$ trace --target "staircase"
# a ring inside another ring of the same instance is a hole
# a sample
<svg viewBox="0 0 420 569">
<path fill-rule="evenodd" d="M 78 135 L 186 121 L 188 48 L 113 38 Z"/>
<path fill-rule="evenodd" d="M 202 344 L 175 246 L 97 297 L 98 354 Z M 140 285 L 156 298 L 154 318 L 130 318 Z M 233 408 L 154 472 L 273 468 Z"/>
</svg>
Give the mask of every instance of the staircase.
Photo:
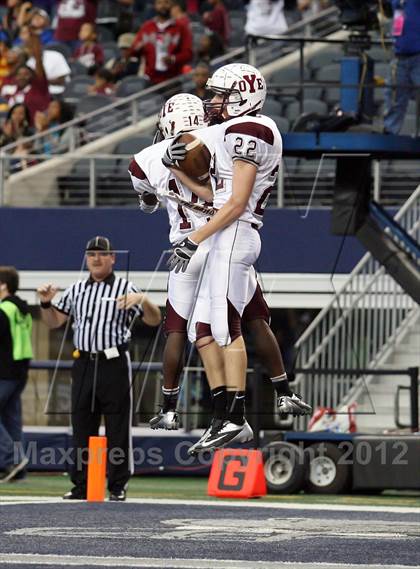
<svg viewBox="0 0 420 569">
<path fill-rule="evenodd" d="M 420 366 L 420 353 L 419 330 L 420 308 L 385 271 L 383 267 L 368 253 L 362 259 L 327 307 L 322 310 L 296 343 L 297 356 L 296 367 L 306 369 L 361 369 L 406 368 L 412 366 Z M 299 374 L 296 379 L 296 390 L 315 407 L 324 406 L 337 408 L 354 401 L 359 404 L 357 422 L 359 430 L 381 430 L 387 428 L 395 428 L 394 415 L 394 396 L 398 385 L 408 385 L 408 377 L 399 376 L 397 380 L 388 376 L 362 376 L 355 374 L 338 375 L 318 373 L 314 375 Z M 420 185 L 396 215 L 395 219 L 416 241 L 420 241 Z M 401 392 L 401 406 L 405 409 L 401 419 L 405 421 L 408 407 L 408 391 Z M 308 419 L 303 417 L 298 419 L 298 428 L 306 429 Z"/>
<path fill-rule="evenodd" d="M 408 389 L 410 381 L 408 376 L 397 375 L 399 376 L 372 376 L 367 389 L 361 389 L 359 395 L 353 398 L 357 403 L 357 412 L 356 421 L 358 430 L 364 432 L 375 432 L 394 429 L 398 426 L 396 422 L 397 413 L 401 425 L 410 426 L 410 393 Z M 420 367 L 420 319 L 415 324 L 409 328 L 393 351 L 378 364 L 378 368 L 391 369 L 405 369 L 409 367 Z M 396 409 L 397 386 L 404 386 L 400 391 L 399 401 Z"/>
</svg>

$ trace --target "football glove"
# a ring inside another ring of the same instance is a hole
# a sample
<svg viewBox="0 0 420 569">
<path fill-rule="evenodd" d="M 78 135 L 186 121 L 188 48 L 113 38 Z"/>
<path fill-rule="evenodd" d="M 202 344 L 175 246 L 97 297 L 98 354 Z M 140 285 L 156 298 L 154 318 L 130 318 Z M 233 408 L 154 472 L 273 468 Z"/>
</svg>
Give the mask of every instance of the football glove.
<svg viewBox="0 0 420 569">
<path fill-rule="evenodd" d="M 187 152 L 185 143 L 178 142 L 180 134 L 173 139 L 171 143 L 168 147 L 162 159 L 162 163 L 163 163 L 165 167 L 170 168 L 175 167 L 179 167 L 179 162 L 185 159 Z"/>
<path fill-rule="evenodd" d="M 147 192 L 143 192 L 139 197 L 139 206 L 142 212 L 150 214 L 153 213 L 159 208 L 159 202 L 157 199 L 155 204 L 151 204 L 146 203 L 145 198 L 147 199 L 147 196 L 152 196 L 155 194 L 151 194 Z"/>
<path fill-rule="evenodd" d="M 184 239 L 184 240 L 174 247 L 173 252 L 167 264 L 170 270 L 175 270 L 176 273 L 185 271 L 193 255 L 197 251 L 198 245 L 188 238 Z"/>
</svg>

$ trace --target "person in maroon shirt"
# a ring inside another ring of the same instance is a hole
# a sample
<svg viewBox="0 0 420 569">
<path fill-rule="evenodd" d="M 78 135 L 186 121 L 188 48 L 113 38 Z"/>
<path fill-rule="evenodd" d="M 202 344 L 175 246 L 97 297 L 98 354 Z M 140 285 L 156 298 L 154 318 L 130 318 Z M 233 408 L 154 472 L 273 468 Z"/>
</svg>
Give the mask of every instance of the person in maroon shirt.
<svg viewBox="0 0 420 569">
<path fill-rule="evenodd" d="M 114 76 L 108 69 L 102 68 L 96 71 L 94 76 L 95 80 L 94 84 L 87 87 L 87 93 L 90 95 L 103 94 L 101 95 L 113 96 L 115 93 Z"/>
<path fill-rule="evenodd" d="M 57 41 L 63 42 L 75 48 L 77 43 L 79 31 L 83 23 L 87 22 L 94 23 L 96 18 L 98 0 L 60 0 L 57 11 L 58 18 L 56 31 L 54 36 Z"/>
<path fill-rule="evenodd" d="M 48 85 L 42 61 L 42 49 L 39 37 L 35 34 L 31 33 L 28 44 L 35 60 L 35 71 L 24 65 L 20 66 L 17 70 L 15 75 L 11 77 L 4 83 L 0 92 L 0 96 L 6 99 L 10 107 L 17 103 L 24 103 L 29 110 L 31 125 L 33 124 L 34 118 L 36 111 L 46 111 L 50 100 Z"/>
<path fill-rule="evenodd" d="M 77 61 L 88 69 L 89 73 L 93 73 L 104 64 L 104 53 L 101 45 L 96 42 L 97 37 L 95 25 L 91 23 L 85 23 L 80 27 L 79 38 L 81 43 L 74 53 L 72 59 Z"/>
<path fill-rule="evenodd" d="M 208 3 L 213 6 L 213 10 L 205 12 L 202 17 L 204 25 L 214 32 L 218 34 L 223 41 L 224 45 L 228 45 L 231 29 L 230 22 L 228 13 L 222 1 L 223 0 L 208 0 Z"/>
<path fill-rule="evenodd" d="M 192 60 L 192 37 L 185 35 L 181 26 L 171 18 L 171 0 L 155 0 L 156 17 L 145 22 L 137 33 L 131 48 L 131 54 L 144 58 L 144 74 L 148 76 L 152 84 L 156 84 L 182 74 L 182 69 L 184 65 Z"/>
</svg>

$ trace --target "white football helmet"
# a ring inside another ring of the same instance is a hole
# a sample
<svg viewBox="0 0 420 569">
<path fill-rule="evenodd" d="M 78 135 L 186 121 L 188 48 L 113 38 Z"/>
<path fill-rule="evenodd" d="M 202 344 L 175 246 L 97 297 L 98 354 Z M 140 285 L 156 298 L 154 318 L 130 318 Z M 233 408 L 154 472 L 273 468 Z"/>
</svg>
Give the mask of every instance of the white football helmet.
<svg viewBox="0 0 420 569">
<path fill-rule="evenodd" d="M 230 117 L 237 117 L 261 110 L 265 101 L 266 95 L 266 85 L 265 80 L 259 70 L 248 64 L 240 63 L 226 65 L 217 70 L 207 82 L 206 87 L 214 92 L 214 93 L 223 97 L 222 103 L 205 102 L 205 107 L 210 116 L 215 115 L 218 109 L 220 116 L 225 109 Z"/>
<path fill-rule="evenodd" d="M 186 132 L 205 127 L 206 123 L 204 119 L 204 108 L 201 99 L 194 95 L 186 93 L 182 93 L 173 96 L 164 104 L 160 112 L 158 124 L 158 128 L 165 139 L 172 137 L 182 132 Z"/>
</svg>

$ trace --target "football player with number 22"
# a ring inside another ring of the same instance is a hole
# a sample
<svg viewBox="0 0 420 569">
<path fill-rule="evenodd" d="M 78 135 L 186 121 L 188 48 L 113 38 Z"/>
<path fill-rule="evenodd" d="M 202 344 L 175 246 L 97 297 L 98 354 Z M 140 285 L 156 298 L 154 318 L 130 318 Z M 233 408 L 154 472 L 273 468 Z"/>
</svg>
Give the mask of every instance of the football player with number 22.
<svg viewBox="0 0 420 569">
<path fill-rule="evenodd" d="M 194 326 L 189 328 L 191 341 L 195 341 L 208 376 L 213 397 L 214 414 L 210 425 L 198 442 L 190 449 L 190 454 L 222 447 L 238 437 L 249 428 L 244 416 L 247 355 L 241 329 L 241 319 L 248 300 L 252 266 L 258 258 L 261 246 L 259 233 L 266 204 L 276 180 L 282 153 L 281 136 L 274 121 L 260 113 L 266 97 L 266 83 L 259 70 L 247 64 L 228 64 L 217 70 L 206 84 L 215 96 L 204 105 L 212 124 L 220 123 L 205 130 L 216 129 L 217 139 L 213 145 L 214 151 L 212 168 L 213 182 L 213 202 L 216 212 L 209 221 L 196 229 L 174 248 L 169 264 L 172 270 L 186 270 L 203 243 L 208 243 L 208 258 L 194 316 Z M 288 388 L 287 376 L 277 378 L 282 394 L 277 402 L 280 412 L 302 414 L 311 413 L 311 407 Z M 175 138 L 167 148 L 163 162 L 178 176 L 178 168 L 187 150 Z M 183 176 L 179 178 L 189 185 L 193 183 Z M 229 393 L 234 395 L 228 402 Z"/>
</svg>

